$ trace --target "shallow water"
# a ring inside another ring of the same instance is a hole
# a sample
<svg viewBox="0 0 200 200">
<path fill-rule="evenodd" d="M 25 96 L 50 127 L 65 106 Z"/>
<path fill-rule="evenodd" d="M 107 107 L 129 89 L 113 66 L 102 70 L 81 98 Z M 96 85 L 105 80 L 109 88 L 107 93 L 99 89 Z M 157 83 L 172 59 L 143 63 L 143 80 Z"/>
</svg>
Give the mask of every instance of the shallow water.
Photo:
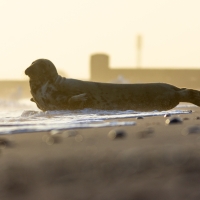
<svg viewBox="0 0 200 200">
<path fill-rule="evenodd" d="M 27 99 L 15 101 L 7 100 L 0 100 L 0 134 L 9 134 L 18 133 L 33 132 L 54 130 L 58 130 L 79 128 L 98 127 L 115 126 L 136 125 L 134 118 L 138 117 L 142 117 L 161 116 L 170 113 L 171 115 L 176 114 L 181 114 L 190 113 L 190 110 L 193 105 L 187 104 L 182 104 L 177 107 L 173 110 L 160 112 L 156 111 L 152 112 L 136 112 L 132 110 L 122 111 L 114 110 L 116 111 L 108 111 L 87 109 L 75 111 L 49 111 L 43 112 L 37 109 L 35 105 Z M 130 121 L 122 120 L 127 118 L 132 118 Z M 182 110 L 182 107 L 187 108 L 187 110 Z"/>
</svg>

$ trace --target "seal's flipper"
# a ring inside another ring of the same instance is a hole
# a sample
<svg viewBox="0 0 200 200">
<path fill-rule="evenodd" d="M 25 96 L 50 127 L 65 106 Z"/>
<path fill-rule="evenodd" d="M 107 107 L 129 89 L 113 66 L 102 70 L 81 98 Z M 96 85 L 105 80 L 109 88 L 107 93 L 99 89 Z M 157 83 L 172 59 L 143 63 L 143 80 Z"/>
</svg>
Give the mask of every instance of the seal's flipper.
<svg viewBox="0 0 200 200">
<path fill-rule="evenodd" d="M 180 98 L 180 102 L 188 102 L 194 104 L 198 106 L 200 106 L 200 91 L 191 89 L 184 89 L 186 88 L 182 89 L 179 92 Z"/>
<path fill-rule="evenodd" d="M 35 102 L 33 98 L 31 98 L 30 101 Z"/>
<path fill-rule="evenodd" d="M 87 96 L 86 93 L 84 93 L 82 94 L 76 95 L 71 97 L 68 101 L 70 102 L 68 103 L 77 102 L 82 102 L 87 100 Z"/>
<path fill-rule="evenodd" d="M 37 106 L 39 109 L 43 110 L 33 98 L 31 98 L 30 101 L 34 102 Z"/>
<path fill-rule="evenodd" d="M 84 94 L 75 95 L 71 97 L 68 101 L 70 107 L 79 107 L 77 108 L 82 107 L 83 104 L 84 106 L 84 104 L 87 100 L 88 98 L 86 93 L 82 93 Z"/>
</svg>

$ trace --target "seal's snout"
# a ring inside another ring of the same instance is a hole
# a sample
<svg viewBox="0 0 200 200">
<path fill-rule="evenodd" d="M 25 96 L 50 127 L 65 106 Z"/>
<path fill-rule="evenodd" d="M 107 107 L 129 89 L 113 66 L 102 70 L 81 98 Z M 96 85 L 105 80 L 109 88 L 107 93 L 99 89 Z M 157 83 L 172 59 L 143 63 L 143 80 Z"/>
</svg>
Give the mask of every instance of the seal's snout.
<svg viewBox="0 0 200 200">
<path fill-rule="evenodd" d="M 27 76 L 28 74 L 27 69 L 26 68 L 25 73 Z"/>
<path fill-rule="evenodd" d="M 25 74 L 28 75 L 30 74 L 30 67 L 29 67 L 25 70 Z"/>
</svg>

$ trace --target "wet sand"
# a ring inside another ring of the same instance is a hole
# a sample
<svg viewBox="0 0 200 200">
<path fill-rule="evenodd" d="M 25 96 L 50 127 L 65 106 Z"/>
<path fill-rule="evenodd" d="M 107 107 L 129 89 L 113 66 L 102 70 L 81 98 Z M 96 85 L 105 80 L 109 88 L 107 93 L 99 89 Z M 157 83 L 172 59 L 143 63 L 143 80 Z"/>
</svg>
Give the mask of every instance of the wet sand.
<svg viewBox="0 0 200 200">
<path fill-rule="evenodd" d="M 110 200 L 112 199 L 119 200 L 172 199 L 177 200 L 200 199 L 200 108 L 190 108 L 194 111 L 190 114 L 177 115 L 165 118 L 163 116 L 157 117 L 148 117 L 141 119 L 130 118 L 126 121 L 135 121 L 137 125 L 131 126 L 111 127 L 101 128 L 79 129 L 57 133 L 54 131 L 50 133 L 44 132 L 0 136 L 0 175 L 1 179 L 0 184 L 0 199 L 3 200 L 17 199 L 24 200 L 40 199 L 57 200 L 67 199 L 72 200 Z M 174 118 L 182 120 L 180 122 L 167 125 L 165 120 Z M 183 108 L 184 111 L 189 108 Z"/>
</svg>

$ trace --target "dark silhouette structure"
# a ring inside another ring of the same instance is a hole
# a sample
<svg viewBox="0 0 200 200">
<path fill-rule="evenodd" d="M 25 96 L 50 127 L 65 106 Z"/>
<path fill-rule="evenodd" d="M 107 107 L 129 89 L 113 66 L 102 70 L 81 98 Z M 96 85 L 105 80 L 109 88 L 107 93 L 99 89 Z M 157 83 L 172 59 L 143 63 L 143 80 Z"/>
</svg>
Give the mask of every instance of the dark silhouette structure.
<svg viewBox="0 0 200 200">
<path fill-rule="evenodd" d="M 120 76 L 127 80 L 131 83 L 144 83 L 159 82 L 163 82 L 167 83 L 181 87 L 198 88 L 200 88 L 200 70 L 198 69 L 191 69 L 187 68 L 187 69 L 157 68 L 134 68 L 130 69 L 126 68 L 111 69 L 109 63 L 109 56 L 105 54 L 95 54 L 91 56 L 90 65 L 90 79 L 91 81 L 104 82 L 111 82 L 115 80 Z"/>
</svg>

